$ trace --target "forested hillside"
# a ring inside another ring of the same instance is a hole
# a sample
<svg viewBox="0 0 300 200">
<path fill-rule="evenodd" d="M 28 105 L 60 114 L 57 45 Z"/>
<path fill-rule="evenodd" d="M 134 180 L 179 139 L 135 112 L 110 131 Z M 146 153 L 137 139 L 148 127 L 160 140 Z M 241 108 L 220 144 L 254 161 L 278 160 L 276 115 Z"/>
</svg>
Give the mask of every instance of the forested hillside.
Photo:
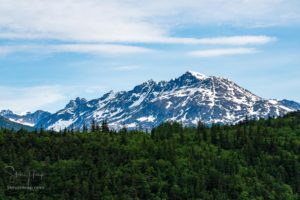
<svg viewBox="0 0 300 200">
<path fill-rule="evenodd" d="M 246 121 L 237 125 L 229 126 L 214 125 L 210 128 L 200 123 L 194 128 L 183 127 L 177 123 L 165 123 L 154 129 L 149 133 L 141 131 L 128 131 L 124 129 L 118 132 L 110 131 L 105 123 L 101 126 L 93 125 L 92 131 L 77 132 L 71 130 L 60 133 L 48 132 L 42 130 L 31 133 L 21 130 L 17 132 L 3 129 L 0 132 L 0 199 L 119 199 L 244 199 L 278 199 L 282 200 L 299 199 L 300 187 L 300 111 L 281 118 L 255 121 Z"/>
</svg>

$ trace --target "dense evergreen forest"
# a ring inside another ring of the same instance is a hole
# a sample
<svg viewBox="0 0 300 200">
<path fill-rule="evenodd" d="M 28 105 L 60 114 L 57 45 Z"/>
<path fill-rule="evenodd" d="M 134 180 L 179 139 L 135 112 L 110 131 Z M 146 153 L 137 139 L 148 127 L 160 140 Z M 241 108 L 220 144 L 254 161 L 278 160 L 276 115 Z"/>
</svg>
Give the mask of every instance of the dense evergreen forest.
<svg viewBox="0 0 300 200">
<path fill-rule="evenodd" d="M 6 200 L 14 199 L 18 200 L 27 199 L 33 200 L 40 199 L 70 199 L 74 200 L 87 199 L 101 199 L 105 200 L 118 199 L 124 200 L 131 199 L 234 199 L 270 199 L 287 200 L 300 198 L 300 112 L 295 112 L 279 118 L 255 121 L 247 120 L 236 125 L 214 125 L 207 127 L 200 122 L 196 128 L 184 127 L 178 123 L 165 123 L 154 129 L 149 133 L 141 131 L 130 131 L 123 129 L 118 132 L 109 130 L 107 124 L 98 125 L 94 124 L 90 130 L 85 129 L 81 132 L 70 130 L 66 130 L 59 133 L 41 130 L 29 133 L 25 130 L 14 131 L 5 129 L 0 129 L 0 199 Z"/>
</svg>

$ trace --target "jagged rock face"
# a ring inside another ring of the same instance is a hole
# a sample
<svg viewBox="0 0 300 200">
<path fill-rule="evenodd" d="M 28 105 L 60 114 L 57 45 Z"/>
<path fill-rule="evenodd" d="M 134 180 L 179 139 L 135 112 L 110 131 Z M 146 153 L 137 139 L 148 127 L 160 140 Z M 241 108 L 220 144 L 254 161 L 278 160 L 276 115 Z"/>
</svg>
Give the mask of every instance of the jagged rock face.
<svg viewBox="0 0 300 200">
<path fill-rule="evenodd" d="M 49 129 L 59 130 L 65 128 L 81 128 L 84 124 L 89 125 L 94 118 L 98 123 L 106 119 L 111 127 L 118 128 L 125 126 L 129 128 L 151 128 L 165 121 L 170 120 L 180 121 L 186 125 L 191 125 L 195 124 L 200 120 L 206 123 L 235 123 L 243 119 L 247 116 L 251 118 L 259 118 L 271 116 L 279 116 L 291 111 L 296 110 L 300 108 L 300 104 L 289 101 L 266 100 L 255 95 L 231 81 L 224 78 L 212 76 L 206 76 L 196 72 L 189 71 L 178 78 L 168 81 L 155 82 L 151 80 L 139 85 L 128 91 L 115 92 L 111 91 L 105 94 L 100 98 L 89 101 L 78 98 L 72 101 L 63 109 L 40 121 L 36 126 L 43 126 Z"/>
<path fill-rule="evenodd" d="M 33 127 L 34 126 L 41 120 L 50 116 L 52 114 L 46 111 L 38 110 L 36 112 L 32 113 L 29 112 L 23 115 L 20 115 L 16 114 L 9 110 L 3 110 L 0 112 L 0 116 L 4 117 L 9 120 L 15 122 L 25 125 Z"/>
</svg>

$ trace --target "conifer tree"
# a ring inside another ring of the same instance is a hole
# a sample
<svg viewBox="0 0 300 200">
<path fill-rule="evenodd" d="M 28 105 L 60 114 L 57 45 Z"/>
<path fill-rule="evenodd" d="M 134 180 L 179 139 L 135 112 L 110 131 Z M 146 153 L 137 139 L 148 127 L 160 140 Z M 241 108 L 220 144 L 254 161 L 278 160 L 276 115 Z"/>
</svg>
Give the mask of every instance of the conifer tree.
<svg viewBox="0 0 300 200">
<path fill-rule="evenodd" d="M 101 127 L 102 131 L 102 132 L 107 133 L 109 132 L 109 127 L 107 121 L 108 120 L 103 120 L 102 123 Z"/>
</svg>

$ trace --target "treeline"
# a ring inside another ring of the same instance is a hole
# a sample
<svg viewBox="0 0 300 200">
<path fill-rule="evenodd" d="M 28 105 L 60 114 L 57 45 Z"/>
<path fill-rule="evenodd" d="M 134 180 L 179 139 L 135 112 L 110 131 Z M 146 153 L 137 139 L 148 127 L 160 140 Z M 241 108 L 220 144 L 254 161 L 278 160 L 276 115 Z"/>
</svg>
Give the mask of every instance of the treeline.
<svg viewBox="0 0 300 200">
<path fill-rule="evenodd" d="M 8 200 L 37 199 L 110 199 L 213 199 L 239 199 L 243 200 L 258 199 L 295 200 L 300 198 L 300 112 L 295 112 L 281 118 L 255 121 L 247 120 L 236 125 L 213 125 L 209 127 L 199 122 L 197 127 L 184 127 L 178 123 L 164 123 L 148 133 L 123 129 L 118 132 L 110 131 L 106 123 L 100 125 L 94 124 L 91 131 L 87 129 L 83 132 L 78 132 L 74 130 L 67 130 L 57 133 L 50 131 L 40 130 L 30 133 L 24 130 L 15 131 L 0 129 L 0 199 Z"/>
</svg>

